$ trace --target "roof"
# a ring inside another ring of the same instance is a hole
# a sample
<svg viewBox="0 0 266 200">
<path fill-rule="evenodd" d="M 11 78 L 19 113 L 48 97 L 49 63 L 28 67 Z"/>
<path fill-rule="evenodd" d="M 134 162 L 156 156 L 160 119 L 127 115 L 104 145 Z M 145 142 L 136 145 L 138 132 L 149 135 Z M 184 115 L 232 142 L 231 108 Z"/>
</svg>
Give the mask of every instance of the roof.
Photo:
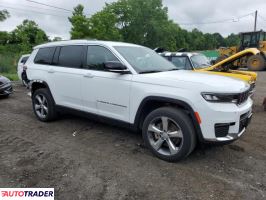
<svg viewBox="0 0 266 200">
<path fill-rule="evenodd" d="M 127 43 L 121 42 L 110 41 L 92 40 L 64 40 L 66 41 L 61 41 L 51 42 L 44 44 L 36 46 L 33 48 L 35 49 L 47 47 L 59 46 L 72 45 L 82 45 L 95 44 L 99 45 L 116 46 L 139 46 L 139 45 Z"/>
<path fill-rule="evenodd" d="M 185 52 L 166 52 L 162 53 L 159 53 L 159 55 L 167 57 L 174 56 L 178 56 L 176 57 L 181 56 L 186 56 L 190 57 L 194 55 L 199 55 L 200 53 Z"/>
<path fill-rule="evenodd" d="M 266 33 L 265 31 L 261 29 L 261 30 L 257 31 L 253 31 L 243 32 L 238 33 L 240 34 L 244 34 L 257 33 Z"/>
<path fill-rule="evenodd" d="M 21 58 L 24 57 L 28 57 L 32 54 L 25 54 L 21 56 Z"/>
</svg>

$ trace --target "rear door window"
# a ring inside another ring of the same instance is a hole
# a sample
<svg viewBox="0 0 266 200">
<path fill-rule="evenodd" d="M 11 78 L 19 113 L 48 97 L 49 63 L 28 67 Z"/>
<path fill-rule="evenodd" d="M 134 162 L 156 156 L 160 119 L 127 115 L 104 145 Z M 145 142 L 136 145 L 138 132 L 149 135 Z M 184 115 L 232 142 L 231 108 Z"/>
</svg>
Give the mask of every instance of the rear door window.
<svg viewBox="0 0 266 200">
<path fill-rule="evenodd" d="M 58 59 L 58 65 L 60 66 L 74 68 L 82 68 L 83 60 L 83 46 L 71 45 L 73 46 L 65 46 L 61 47 L 61 48 Z"/>
<path fill-rule="evenodd" d="M 51 64 L 55 50 L 57 48 L 53 47 L 46 47 L 48 48 L 43 48 L 39 49 L 36 56 L 34 60 L 34 63 L 39 64 Z"/>
</svg>

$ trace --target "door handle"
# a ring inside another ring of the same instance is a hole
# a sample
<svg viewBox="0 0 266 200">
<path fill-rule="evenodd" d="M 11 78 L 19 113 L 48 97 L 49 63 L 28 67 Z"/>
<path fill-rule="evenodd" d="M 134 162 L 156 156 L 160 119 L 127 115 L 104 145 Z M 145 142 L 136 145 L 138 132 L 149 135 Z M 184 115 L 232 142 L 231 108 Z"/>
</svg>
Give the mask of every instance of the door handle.
<svg viewBox="0 0 266 200">
<path fill-rule="evenodd" d="M 94 75 L 90 73 L 88 73 L 84 74 L 84 77 L 87 78 L 93 78 L 94 76 Z"/>
<path fill-rule="evenodd" d="M 49 68 L 48 73 L 54 73 L 56 72 L 52 69 L 50 69 Z"/>
</svg>

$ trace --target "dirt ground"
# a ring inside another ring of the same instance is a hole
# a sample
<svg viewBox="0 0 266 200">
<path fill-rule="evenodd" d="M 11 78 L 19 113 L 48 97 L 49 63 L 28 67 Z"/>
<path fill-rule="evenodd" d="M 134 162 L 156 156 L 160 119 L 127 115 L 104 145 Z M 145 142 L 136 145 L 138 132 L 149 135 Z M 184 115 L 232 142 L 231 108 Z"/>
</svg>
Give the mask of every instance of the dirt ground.
<svg viewBox="0 0 266 200">
<path fill-rule="evenodd" d="M 252 122 L 244 136 L 233 144 L 221 147 L 209 146 L 198 148 L 184 161 L 177 163 L 168 163 L 155 157 L 143 145 L 141 135 L 130 131 L 75 116 L 65 116 L 52 123 L 42 123 L 37 120 L 32 111 L 30 97 L 26 95 L 28 91 L 20 85 L 16 85 L 14 94 L 7 99 L 0 99 L 0 187 L 55 187 L 55 199 L 70 200 L 85 199 L 83 200 L 111 199 L 115 200 L 122 199 L 205 199 L 248 199 L 266 199 L 266 112 L 264 112 L 261 104 L 266 93 L 266 72 L 260 73 L 255 95 L 254 116 Z"/>
</svg>

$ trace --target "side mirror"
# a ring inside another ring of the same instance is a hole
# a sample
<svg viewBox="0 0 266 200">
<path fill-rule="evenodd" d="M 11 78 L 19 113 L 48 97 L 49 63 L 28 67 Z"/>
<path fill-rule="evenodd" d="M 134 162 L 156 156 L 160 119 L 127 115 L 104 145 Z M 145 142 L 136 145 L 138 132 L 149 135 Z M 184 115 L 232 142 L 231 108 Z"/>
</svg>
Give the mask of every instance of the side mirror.
<svg viewBox="0 0 266 200">
<path fill-rule="evenodd" d="M 113 72 L 124 74 L 126 74 L 130 72 L 125 65 L 124 66 L 121 62 L 117 61 L 107 61 L 109 62 L 105 62 L 105 67 L 108 71 Z"/>
</svg>

